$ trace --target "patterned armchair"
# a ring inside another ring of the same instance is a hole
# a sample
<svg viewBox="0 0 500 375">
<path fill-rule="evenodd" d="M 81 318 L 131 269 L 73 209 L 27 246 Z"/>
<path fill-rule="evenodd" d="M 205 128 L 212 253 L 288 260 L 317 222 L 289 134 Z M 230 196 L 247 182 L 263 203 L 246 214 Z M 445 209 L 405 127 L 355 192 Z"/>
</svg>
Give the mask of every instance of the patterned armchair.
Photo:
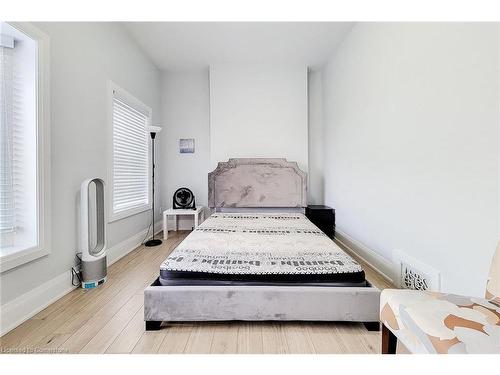
<svg viewBox="0 0 500 375">
<path fill-rule="evenodd" d="M 493 258 L 489 277 L 486 288 L 485 298 L 468 297 L 450 294 L 389 289 L 382 291 L 380 303 L 380 319 L 382 323 L 382 354 L 395 354 L 398 340 L 412 353 L 437 353 L 444 354 L 459 353 L 500 353 L 500 242 Z"/>
</svg>

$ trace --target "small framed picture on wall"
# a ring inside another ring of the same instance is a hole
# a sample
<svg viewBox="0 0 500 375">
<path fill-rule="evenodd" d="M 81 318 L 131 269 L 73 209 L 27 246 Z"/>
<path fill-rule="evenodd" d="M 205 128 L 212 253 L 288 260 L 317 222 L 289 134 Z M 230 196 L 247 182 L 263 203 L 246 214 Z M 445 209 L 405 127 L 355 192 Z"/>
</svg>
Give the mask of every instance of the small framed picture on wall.
<svg viewBox="0 0 500 375">
<path fill-rule="evenodd" d="M 182 153 L 194 153 L 195 151 L 195 139 L 191 138 L 187 139 L 179 139 L 179 152 Z"/>
</svg>

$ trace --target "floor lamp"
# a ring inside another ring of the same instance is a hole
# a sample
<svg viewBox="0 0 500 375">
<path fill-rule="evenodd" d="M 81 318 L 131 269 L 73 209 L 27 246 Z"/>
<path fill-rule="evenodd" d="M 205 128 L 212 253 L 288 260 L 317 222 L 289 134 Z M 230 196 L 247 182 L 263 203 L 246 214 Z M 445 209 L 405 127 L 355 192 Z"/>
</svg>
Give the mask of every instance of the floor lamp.
<svg viewBox="0 0 500 375">
<path fill-rule="evenodd" d="M 152 163 L 152 225 L 151 223 L 153 235 L 152 233 L 152 239 L 145 242 L 145 247 L 152 247 L 157 246 L 162 244 L 162 241 L 159 239 L 155 239 L 155 227 L 154 229 L 155 218 L 154 216 L 155 212 L 154 207 L 155 209 L 155 140 L 156 134 L 160 132 L 162 128 L 158 126 L 146 126 L 146 131 L 150 133 L 151 139 L 151 145 L 152 153 L 151 157 Z"/>
</svg>

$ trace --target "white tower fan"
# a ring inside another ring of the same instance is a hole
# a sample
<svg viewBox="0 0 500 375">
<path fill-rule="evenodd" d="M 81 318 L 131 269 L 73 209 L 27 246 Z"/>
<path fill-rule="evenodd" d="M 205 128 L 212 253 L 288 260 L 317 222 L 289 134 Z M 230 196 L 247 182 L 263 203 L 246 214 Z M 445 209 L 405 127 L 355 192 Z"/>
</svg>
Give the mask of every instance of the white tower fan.
<svg viewBox="0 0 500 375">
<path fill-rule="evenodd" d="M 105 185 L 103 180 L 98 178 L 83 180 L 80 193 L 80 238 L 81 264 L 81 282 L 82 288 L 88 289 L 97 287 L 105 282 L 107 277 L 106 242 L 106 228 L 105 203 L 104 199 L 105 191 Z"/>
</svg>

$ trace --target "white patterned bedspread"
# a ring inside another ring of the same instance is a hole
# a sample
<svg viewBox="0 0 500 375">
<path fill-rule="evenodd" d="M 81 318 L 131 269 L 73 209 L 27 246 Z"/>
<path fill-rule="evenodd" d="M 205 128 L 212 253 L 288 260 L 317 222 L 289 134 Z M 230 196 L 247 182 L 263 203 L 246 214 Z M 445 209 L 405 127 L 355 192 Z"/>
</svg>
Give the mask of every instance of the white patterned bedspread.
<svg viewBox="0 0 500 375">
<path fill-rule="evenodd" d="M 361 266 L 342 250 L 302 214 L 291 213 L 255 214 L 243 214 L 215 213 L 188 235 L 161 265 L 161 270 L 172 271 L 203 272 L 203 273 L 260 275 L 269 274 L 333 274 L 362 272 Z"/>
</svg>

